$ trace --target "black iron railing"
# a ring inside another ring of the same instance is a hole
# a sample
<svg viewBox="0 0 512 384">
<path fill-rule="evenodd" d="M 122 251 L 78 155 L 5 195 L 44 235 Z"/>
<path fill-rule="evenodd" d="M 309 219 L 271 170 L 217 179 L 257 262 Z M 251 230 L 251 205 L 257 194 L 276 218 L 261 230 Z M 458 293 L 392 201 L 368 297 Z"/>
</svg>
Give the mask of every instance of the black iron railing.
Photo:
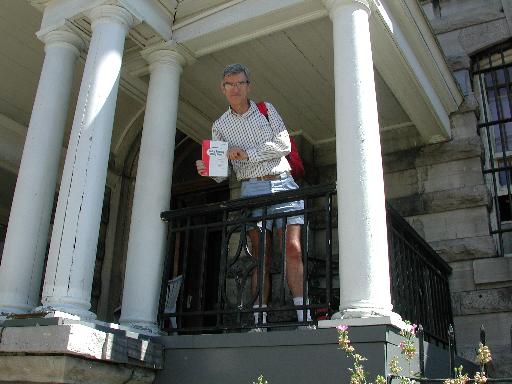
<svg viewBox="0 0 512 384">
<path fill-rule="evenodd" d="M 422 324 L 427 337 L 433 337 L 447 344 L 446 330 L 453 322 L 448 276 L 451 274 L 451 268 L 407 222 L 390 205 L 386 203 L 389 256 L 391 283 L 391 294 L 394 310 L 405 319 L 417 324 Z"/>
<path fill-rule="evenodd" d="M 336 193 L 335 185 L 322 185 L 266 196 L 247 198 L 164 212 L 161 219 L 169 222 L 169 252 L 165 263 L 161 307 L 161 321 L 166 330 L 184 332 L 213 332 L 255 328 L 254 312 L 268 312 L 268 322 L 257 327 L 287 327 L 307 324 L 330 317 L 339 307 L 338 255 L 332 244 L 333 229 L 337 228 L 337 218 L 332 200 Z M 448 277 L 451 269 L 392 208 L 387 206 L 392 301 L 396 311 L 404 318 L 424 325 L 426 334 L 443 341 L 447 341 L 443 335 L 446 328 L 452 321 Z M 303 289 L 309 301 L 303 307 L 293 307 L 286 283 L 286 236 L 280 238 L 274 234 L 266 239 L 260 232 L 259 241 L 267 246 L 259 248 L 259 254 L 255 256 L 246 233 L 258 223 L 280 218 L 285 220 L 299 214 L 304 215 L 305 225 L 302 226 L 301 239 L 304 274 Z M 254 270 L 257 288 L 262 286 L 264 266 L 263 251 L 268 245 L 270 255 L 271 299 L 266 309 L 254 309 L 253 305 L 263 302 L 263 289 L 251 289 L 251 277 Z M 304 210 L 284 214 L 267 214 L 267 209 L 274 204 L 297 200 L 304 200 Z M 298 322 L 295 313 L 297 308 L 312 314 L 312 321 Z M 261 207 L 264 213 L 258 217 L 250 217 L 250 210 Z"/>
</svg>

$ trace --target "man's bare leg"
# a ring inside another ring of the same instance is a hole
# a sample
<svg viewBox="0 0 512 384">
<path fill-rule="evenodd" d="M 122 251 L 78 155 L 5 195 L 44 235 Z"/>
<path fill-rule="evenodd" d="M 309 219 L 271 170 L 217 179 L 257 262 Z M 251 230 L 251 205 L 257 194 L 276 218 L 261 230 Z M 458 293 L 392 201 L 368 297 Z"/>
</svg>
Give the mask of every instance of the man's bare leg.
<svg viewBox="0 0 512 384">
<path fill-rule="evenodd" d="M 303 269 L 301 243 L 301 225 L 297 224 L 289 224 L 286 229 L 286 264 L 287 282 L 293 297 L 303 297 Z M 278 230 L 279 241 L 282 245 L 282 237 L 283 233 L 282 229 Z"/>
<path fill-rule="evenodd" d="M 294 305 L 301 306 L 304 304 L 303 289 L 304 275 L 304 271 L 302 259 L 301 240 L 301 225 L 297 224 L 289 224 L 286 229 L 286 264 L 287 282 L 293 297 Z M 302 322 L 304 319 L 304 310 L 297 310 L 298 320 Z M 280 244 L 282 244 L 283 232 L 281 228 L 278 232 Z M 309 311 L 308 309 L 306 319 L 307 321 L 311 320 Z"/>
</svg>

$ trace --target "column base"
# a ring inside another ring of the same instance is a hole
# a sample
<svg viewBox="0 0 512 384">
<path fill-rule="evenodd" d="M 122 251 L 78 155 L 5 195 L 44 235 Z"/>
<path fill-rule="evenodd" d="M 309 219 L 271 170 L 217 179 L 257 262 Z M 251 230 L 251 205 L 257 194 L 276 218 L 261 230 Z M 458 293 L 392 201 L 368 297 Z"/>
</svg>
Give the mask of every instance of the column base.
<svg viewBox="0 0 512 384">
<path fill-rule="evenodd" d="M 119 322 L 121 328 L 126 329 L 132 330 L 134 332 L 150 336 L 160 336 L 167 334 L 161 330 L 156 323 L 145 322 L 129 321 L 124 321 L 120 320 Z"/>
<path fill-rule="evenodd" d="M 46 318 L 63 318 L 75 320 L 96 320 L 96 314 L 87 310 L 71 305 L 47 306 L 43 305 L 32 310 L 32 313 L 47 313 L 43 316 Z"/>
<path fill-rule="evenodd" d="M 374 311 L 368 312 L 370 311 L 356 310 L 344 310 L 343 313 L 338 312 L 333 315 L 330 320 L 323 320 L 319 321 L 318 326 L 320 328 L 334 328 L 339 325 L 358 326 L 383 325 L 385 324 L 394 326 L 400 329 L 404 329 L 407 328 L 406 324 L 402 319 L 400 315 L 391 311 L 381 311 L 381 313 Z"/>
<path fill-rule="evenodd" d="M 30 313 L 32 307 L 27 306 L 27 307 L 4 306 L 3 306 L 0 306 L 0 319 L 4 319 L 8 317 L 10 315 L 23 314 Z"/>
</svg>

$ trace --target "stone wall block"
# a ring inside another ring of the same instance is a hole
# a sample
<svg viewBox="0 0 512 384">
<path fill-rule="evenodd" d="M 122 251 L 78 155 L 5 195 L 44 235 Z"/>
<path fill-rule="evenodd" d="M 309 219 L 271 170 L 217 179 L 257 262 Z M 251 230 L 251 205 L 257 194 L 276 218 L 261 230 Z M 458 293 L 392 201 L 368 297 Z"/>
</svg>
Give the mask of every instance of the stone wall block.
<svg viewBox="0 0 512 384">
<path fill-rule="evenodd" d="M 512 257 L 496 257 L 498 258 L 475 260 L 473 265 L 474 273 L 474 280 L 476 284 L 484 284 L 502 282 L 510 282 L 512 285 Z"/>
<path fill-rule="evenodd" d="M 490 289 L 467 292 L 459 292 L 452 294 L 452 307 L 454 312 L 454 316 L 481 314 L 499 312 L 503 312 L 512 311 L 512 286 L 498 289 Z"/>
<path fill-rule="evenodd" d="M 451 239 L 457 239 L 482 236 L 488 235 L 487 211 L 486 207 L 476 207 L 464 209 L 414 216 L 406 218 L 409 223 L 422 235 L 427 242 Z"/>
<path fill-rule="evenodd" d="M 491 203 L 486 186 L 482 185 L 471 186 L 421 194 L 417 193 L 408 196 L 393 198 L 387 192 L 386 194 L 388 201 L 395 209 L 399 211 L 402 216 L 411 216 L 455 210 L 480 206 L 487 206 Z"/>
<path fill-rule="evenodd" d="M 437 18 L 430 20 L 432 27 L 436 34 L 444 33 L 456 30 L 465 29 L 469 27 L 477 27 L 482 24 L 491 23 L 505 18 L 505 15 L 497 4 L 493 5 L 489 4 L 490 5 L 465 12 L 461 11 L 451 17 L 447 17 Z M 496 0 L 488 1 L 490 3 Z"/>
<path fill-rule="evenodd" d="M 2 355 L 0 359 L 0 382 L 7 382 L 26 383 L 31 382 L 65 384 L 151 384 L 155 378 L 155 372 L 146 369 L 83 359 L 79 357 L 68 356 L 42 355 Z"/>
<path fill-rule="evenodd" d="M 423 166 L 427 166 L 465 159 L 474 158 L 480 158 L 482 153 L 481 146 L 481 142 L 478 136 L 457 138 L 450 141 L 430 145 L 420 148 L 414 148 L 409 150 L 392 153 L 383 156 L 383 163 L 384 173 L 396 172 Z"/>
<path fill-rule="evenodd" d="M 468 138 L 476 138 L 480 140 L 477 130 L 477 125 L 478 123 L 476 114 L 472 111 L 461 113 L 456 113 L 451 115 L 452 129 L 452 133 L 453 137 L 457 140 Z"/>
<path fill-rule="evenodd" d="M 481 314 L 461 316 L 454 316 L 454 321 L 458 352 L 463 357 L 468 359 L 474 361 L 475 357 L 475 352 L 478 346 L 480 333 L 480 327 L 483 325 L 486 331 L 486 341 L 491 350 L 496 352 L 494 353 L 497 359 L 499 350 L 505 351 L 508 348 L 507 354 L 501 356 L 510 358 L 510 327 L 512 324 L 512 312 L 503 312 L 497 313 Z M 465 337 L 458 337 L 463 334 Z M 502 349 L 499 347 L 506 347 Z"/>
<path fill-rule="evenodd" d="M 508 24 L 506 18 L 504 17 L 501 19 L 490 22 L 472 26 L 471 28 L 466 28 L 459 31 L 459 40 L 462 47 L 468 54 L 472 54 L 478 51 L 492 46 L 499 42 L 506 40 L 510 35 Z"/>
<path fill-rule="evenodd" d="M 432 247 L 445 261 L 450 262 L 483 258 L 488 258 L 495 257 L 497 253 L 496 245 L 492 237 L 487 235 L 487 236 L 472 237 L 468 238 L 443 240 L 429 242 Z M 471 276 L 472 274 L 472 267 L 471 269 Z"/>
<path fill-rule="evenodd" d="M 418 170 L 416 169 L 409 169 L 401 171 L 384 174 L 385 190 L 386 200 L 401 198 L 405 198 L 409 196 L 417 196 L 420 191 L 419 189 Z"/>
<path fill-rule="evenodd" d="M 418 167 L 418 177 L 420 185 L 419 187 L 420 191 L 429 192 L 433 192 L 451 190 L 469 186 L 475 186 L 484 184 L 481 162 L 479 158 L 473 157 L 474 158 L 465 159 L 423 167 Z"/>
<path fill-rule="evenodd" d="M 467 291 L 471 291 L 476 289 L 472 276 L 473 276 L 473 265 L 472 261 L 459 261 L 455 262 L 451 262 L 450 266 L 452 269 L 452 273 L 449 278 L 450 292 L 453 294 L 457 292 Z"/>
</svg>

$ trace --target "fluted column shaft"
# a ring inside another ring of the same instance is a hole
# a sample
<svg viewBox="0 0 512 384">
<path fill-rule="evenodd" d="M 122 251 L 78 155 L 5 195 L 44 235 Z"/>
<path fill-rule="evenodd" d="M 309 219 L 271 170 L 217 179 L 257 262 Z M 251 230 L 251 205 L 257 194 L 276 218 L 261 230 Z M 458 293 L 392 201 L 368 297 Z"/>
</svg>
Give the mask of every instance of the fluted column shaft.
<svg viewBox="0 0 512 384">
<path fill-rule="evenodd" d="M 333 23 L 336 144 L 337 175 L 338 229 L 340 253 L 339 267 L 340 283 L 340 311 L 344 318 L 389 315 L 392 309 L 390 293 L 389 270 L 384 186 L 377 106 L 369 25 L 370 3 L 365 0 L 324 0 Z"/>
<path fill-rule="evenodd" d="M 21 313 L 28 312 L 38 304 L 40 291 L 43 265 L 47 244 L 49 228 L 66 120 L 75 68 L 76 60 L 83 46 L 82 40 L 76 34 L 66 31 L 57 30 L 48 33 L 42 37 L 45 47 L 45 57 L 26 138 L 10 215 L 0 270 L 0 313 Z"/>
<path fill-rule="evenodd" d="M 168 210 L 171 197 L 171 189 L 180 75 L 185 61 L 179 53 L 169 49 L 155 51 L 146 56 L 150 66 L 150 80 L 138 164 L 132 211 L 120 323 L 154 332 L 158 330 L 156 321 L 160 294 L 166 243 L 166 225 L 160 220 L 160 212 Z"/>
<path fill-rule="evenodd" d="M 92 36 L 85 66 L 63 173 L 52 236 L 44 284 L 42 301 L 43 307 L 58 310 L 88 318 L 95 316 L 89 312 L 91 290 L 107 169 L 124 43 L 129 28 L 134 21 L 133 16 L 121 6 L 104 5 L 93 9 L 90 15 L 92 31 Z"/>
</svg>

